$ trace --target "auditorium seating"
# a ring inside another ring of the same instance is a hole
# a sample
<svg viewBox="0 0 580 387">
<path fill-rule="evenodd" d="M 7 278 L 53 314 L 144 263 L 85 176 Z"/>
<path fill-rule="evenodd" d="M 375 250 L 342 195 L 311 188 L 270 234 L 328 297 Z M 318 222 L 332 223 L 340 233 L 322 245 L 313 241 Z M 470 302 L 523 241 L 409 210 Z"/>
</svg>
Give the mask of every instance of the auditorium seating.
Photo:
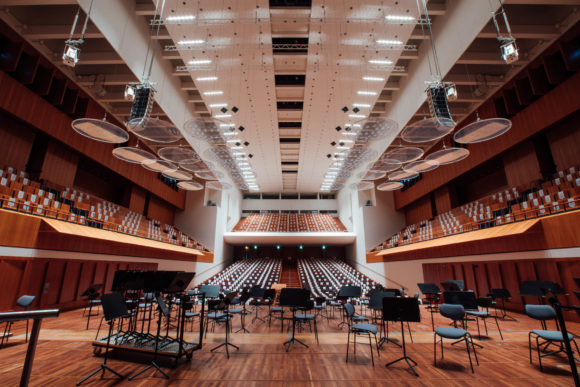
<svg viewBox="0 0 580 387">
<path fill-rule="evenodd" d="M 371 250 L 377 251 L 474 230 L 496 226 L 577 209 L 580 208 L 580 174 L 577 167 L 573 167 L 558 172 L 552 179 L 542 183 L 534 183 L 527 186 L 507 189 L 466 204 L 436 216 L 432 219 L 424 220 L 408 226 Z"/>
<path fill-rule="evenodd" d="M 222 290 L 228 290 L 237 292 L 257 286 L 268 289 L 279 280 L 281 268 L 281 260 L 276 258 L 256 258 L 237 261 L 201 284 L 199 285 L 219 285 Z"/>
<path fill-rule="evenodd" d="M 167 224 L 163 224 L 157 220 L 146 218 L 142 215 L 118 205 L 73 189 L 67 188 L 62 189 L 48 183 L 42 183 L 30 179 L 26 172 L 9 167 L 0 169 L 0 208 L 7 209 L 39 216 L 54 218 L 75 223 L 155 240 L 205 251 L 210 250 L 184 233 Z"/>
<path fill-rule="evenodd" d="M 234 228 L 233 231 L 254 232 L 343 232 L 347 231 L 339 219 L 327 214 L 312 214 L 282 213 L 280 214 L 251 214 L 241 219 Z"/>
<path fill-rule="evenodd" d="M 361 286 L 362 294 L 365 295 L 372 289 L 379 284 L 367 277 L 344 262 L 334 258 L 311 258 L 300 258 L 298 261 L 298 267 L 303 287 L 310 289 L 314 297 L 325 297 L 329 298 L 333 297 L 337 294 L 341 287 L 346 285 Z"/>
</svg>

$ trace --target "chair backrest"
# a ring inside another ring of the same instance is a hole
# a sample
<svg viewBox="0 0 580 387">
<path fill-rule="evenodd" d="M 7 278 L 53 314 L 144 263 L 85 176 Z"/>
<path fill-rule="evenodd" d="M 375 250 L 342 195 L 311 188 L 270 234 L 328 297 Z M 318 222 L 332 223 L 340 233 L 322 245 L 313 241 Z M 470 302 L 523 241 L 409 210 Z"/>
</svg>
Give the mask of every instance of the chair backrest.
<svg viewBox="0 0 580 387">
<path fill-rule="evenodd" d="M 350 318 L 354 315 L 355 311 L 354 306 L 350 303 L 349 303 L 342 304 L 348 318 Z"/>
<path fill-rule="evenodd" d="M 556 314 L 552 306 L 548 305 L 525 305 L 525 310 L 527 315 L 532 318 L 538 320 L 544 321 L 548 320 L 552 320 L 556 318 Z"/>
<path fill-rule="evenodd" d="M 461 320 L 464 318 L 465 312 L 463 305 L 457 304 L 448 304 L 444 303 L 440 305 L 440 311 L 441 315 L 450 319 L 455 320 L 453 321 Z"/>
<path fill-rule="evenodd" d="M 23 308 L 26 308 L 30 306 L 35 299 L 35 296 L 33 295 L 22 295 L 17 301 L 17 305 Z"/>
<path fill-rule="evenodd" d="M 463 309 L 474 310 L 478 309 L 477 299 L 474 292 L 470 291 L 445 291 L 443 295 L 444 295 L 444 302 L 448 304 L 459 304 L 461 305 L 465 308 Z"/>
</svg>

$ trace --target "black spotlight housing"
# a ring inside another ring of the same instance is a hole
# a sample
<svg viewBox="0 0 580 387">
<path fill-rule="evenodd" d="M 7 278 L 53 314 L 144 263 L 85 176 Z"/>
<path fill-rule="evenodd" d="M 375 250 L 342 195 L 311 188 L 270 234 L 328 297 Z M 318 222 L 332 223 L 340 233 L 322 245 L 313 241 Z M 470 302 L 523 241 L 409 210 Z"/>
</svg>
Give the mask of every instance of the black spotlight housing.
<svg viewBox="0 0 580 387">
<path fill-rule="evenodd" d="M 357 107 L 355 107 L 353 110 L 354 113 L 357 113 L 361 110 Z"/>
<path fill-rule="evenodd" d="M 332 157 L 331 154 L 327 154 L 326 156 L 327 158 L 331 158 Z"/>
<path fill-rule="evenodd" d="M 332 145 L 330 146 L 335 146 L 336 144 L 335 140 L 334 142 L 333 140 L 330 144 Z"/>
<path fill-rule="evenodd" d="M 219 110 L 223 113 L 226 113 L 227 112 L 227 108 L 223 107 Z"/>
<path fill-rule="evenodd" d="M 235 106 L 230 109 L 235 113 L 237 113 L 239 109 Z"/>
<path fill-rule="evenodd" d="M 242 126 L 239 126 L 238 129 L 241 133 L 242 132 L 246 129 Z"/>
<path fill-rule="evenodd" d="M 335 128 L 337 132 L 342 130 L 343 129 L 339 126 L 338 126 Z"/>
<path fill-rule="evenodd" d="M 349 110 L 345 105 L 341 110 L 345 113 L 349 111 Z"/>
<path fill-rule="evenodd" d="M 253 154 L 249 154 L 248 156 L 249 158 L 253 158 Z"/>
<path fill-rule="evenodd" d="M 244 144 L 245 146 L 249 146 L 251 144 L 247 141 L 245 141 Z"/>
</svg>

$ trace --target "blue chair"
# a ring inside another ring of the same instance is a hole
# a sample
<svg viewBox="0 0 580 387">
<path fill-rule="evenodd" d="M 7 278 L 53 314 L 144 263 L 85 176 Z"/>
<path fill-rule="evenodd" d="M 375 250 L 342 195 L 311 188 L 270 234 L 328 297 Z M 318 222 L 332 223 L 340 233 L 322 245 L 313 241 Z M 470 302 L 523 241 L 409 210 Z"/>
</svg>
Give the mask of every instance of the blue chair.
<svg viewBox="0 0 580 387">
<path fill-rule="evenodd" d="M 434 341 L 434 364 L 436 366 L 437 336 L 441 337 L 440 341 L 441 345 L 442 358 L 444 358 L 443 347 L 443 338 L 455 340 L 456 344 L 458 342 L 465 341 L 468 355 L 472 372 L 474 374 L 474 370 L 469 346 L 470 342 L 471 344 L 477 365 L 479 365 L 475 348 L 472 337 L 465 329 L 459 328 L 456 326 L 458 321 L 462 322 L 465 317 L 465 311 L 463 306 L 459 304 L 446 304 L 444 303 L 439 306 L 440 314 L 454 321 L 454 327 L 439 327 L 435 328 Z"/>
<path fill-rule="evenodd" d="M 529 332 L 529 347 L 530 363 L 532 363 L 532 352 L 531 339 L 534 334 L 536 341 L 536 347 L 539 359 L 540 369 L 543 372 L 542 362 L 541 361 L 542 357 L 556 354 L 562 352 L 566 352 L 564 345 L 564 338 L 562 334 L 559 330 L 535 329 Z M 543 328 L 546 328 L 546 321 L 552 320 L 556 320 L 556 313 L 552 306 L 548 305 L 526 305 L 525 308 L 526 314 L 533 319 L 540 320 Z M 545 346 L 543 350 L 545 352 L 548 346 L 553 345 L 557 345 L 559 349 L 542 354 L 540 352 L 540 346 Z M 572 334 L 568 333 L 568 339 L 574 343 L 577 352 L 580 353 L 576 342 Z M 540 339 L 545 340 L 540 343 Z"/>
<path fill-rule="evenodd" d="M 348 362 L 349 346 L 350 342 L 350 338 L 351 332 L 354 336 L 354 351 L 356 354 L 356 335 L 367 335 L 369 339 L 369 344 L 371 352 L 371 360 L 374 367 L 374 361 L 371 334 L 374 335 L 378 355 L 380 358 L 380 355 L 377 338 L 378 329 L 375 325 L 366 323 L 354 323 L 353 317 L 355 317 L 355 311 L 354 306 L 350 303 L 345 303 L 343 306 L 347 320 L 348 328 L 348 336 L 347 347 L 346 362 Z"/>
</svg>

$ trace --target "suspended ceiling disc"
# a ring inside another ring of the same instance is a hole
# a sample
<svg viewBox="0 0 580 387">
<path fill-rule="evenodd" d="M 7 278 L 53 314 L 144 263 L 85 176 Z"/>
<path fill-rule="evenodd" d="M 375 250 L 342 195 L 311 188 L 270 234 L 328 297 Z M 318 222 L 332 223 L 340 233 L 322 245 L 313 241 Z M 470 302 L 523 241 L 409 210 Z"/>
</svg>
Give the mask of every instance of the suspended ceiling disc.
<svg viewBox="0 0 580 387">
<path fill-rule="evenodd" d="M 401 163 L 407 163 L 419 159 L 424 153 L 423 149 L 416 147 L 397 147 L 383 156 L 382 161 L 390 161 L 395 160 Z"/>
<path fill-rule="evenodd" d="M 182 189 L 192 191 L 200 190 L 204 188 L 205 187 L 201 184 L 195 181 L 191 180 L 192 181 L 181 181 L 177 183 L 177 186 Z"/>
<path fill-rule="evenodd" d="M 161 173 L 166 172 L 170 172 L 175 171 L 179 168 L 174 164 L 165 160 L 159 160 L 146 160 L 141 163 L 144 168 L 152 171 Z"/>
<path fill-rule="evenodd" d="M 80 118 L 82 119 L 77 119 L 72 122 L 72 128 L 78 133 L 90 139 L 102 142 L 117 144 L 127 142 L 129 139 L 129 134 L 121 128 L 107 121 L 98 119 L 86 118 Z"/>
<path fill-rule="evenodd" d="M 132 147 L 120 147 L 113 149 L 112 154 L 116 157 L 124 161 L 134 163 L 141 164 L 147 160 L 156 160 L 156 157 L 152 154 L 140 148 Z"/>
<path fill-rule="evenodd" d="M 362 176 L 362 180 L 375 180 L 383 178 L 386 176 L 386 172 L 373 170 L 370 170 L 370 171 Z"/>
<path fill-rule="evenodd" d="M 391 181 L 396 181 L 407 180 L 415 178 L 419 175 L 415 172 L 406 172 L 402 170 L 401 171 L 397 171 L 390 174 L 389 173 L 388 179 Z"/>
<path fill-rule="evenodd" d="M 207 162 L 203 162 L 199 160 L 187 159 L 189 160 L 184 160 L 179 163 L 180 167 L 194 173 L 208 171 L 209 167 Z"/>
<path fill-rule="evenodd" d="M 226 190 L 231 188 L 231 185 L 227 183 L 223 182 L 213 181 L 210 181 L 206 182 L 206 187 L 215 190 Z"/>
<path fill-rule="evenodd" d="M 392 181 L 390 182 L 386 182 L 381 184 L 377 186 L 377 190 L 382 191 L 393 191 L 401 188 L 405 185 L 397 181 Z"/>
<path fill-rule="evenodd" d="M 195 118 L 187 121 L 184 125 L 184 130 L 196 138 L 204 141 L 210 144 L 223 144 L 225 141 L 222 132 L 216 123 L 212 118 Z M 222 131 L 231 131 L 231 127 L 227 127 Z"/>
<path fill-rule="evenodd" d="M 402 164 L 400 161 L 392 159 L 385 159 L 374 164 L 370 169 L 377 171 L 388 172 L 390 172 L 396 170 L 400 168 Z"/>
<path fill-rule="evenodd" d="M 451 147 L 449 148 L 444 148 L 438 151 L 432 153 L 426 156 L 424 160 L 431 160 L 439 162 L 439 165 L 445 165 L 460 161 L 468 157 L 470 153 L 468 149 L 455 147 Z"/>
<path fill-rule="evenodd" d="M 398 131 L 398 125 L 395 121 L 388 119 L 380 118 L 382 119 L 369 119 L 362 127 L 357 133 L 356 140 L 357 143 L 368 143 L 380 139 L 384 138 L 391 134 L 396 134 Z"/>
<path fill-rule="evenodd" d="M 176 170 L 174 171 L 166 171 L 162 173 L 162 175 L 168 178 L 178 180 L 190 180 L 194 177 L 190 173 L 185 171 L 180 170 Z"/>
<path fill-rule="evenodd" d="M 199 156 L 191 149 L 179 146 L 173 146 L 171 147 L 165 147 L 158 150 L 158 154 L 162 159 L 179 164 L 181 162 L 186 160 L 190 160 L 199 161 Z"/>
<path fill-rule="evenodd" d="M 371 181 L 363 181 L 358 184 L 357 189 L 360 191 L 374 189 L 374 183 Z"/>
<path fill-rule="evenodd" d="M 218 176 L 217 178 L 211 171 L 207 170 L 208 171 L 200 171 L 195 173 L 195 176 L 202 179 L 207 180 L 211 180 L 213 181 L 218 180 Z"/>
<path fill-rule="evenodd" d="M 455 126 L 454 121 L 446 118 L 434 117 L 418 121 L 404 128 L 400 135 L 405 141 L 413 143 L 426 143 L 443 137 L 451 132 Z"/>
<path fill-rule="evenodd" d="M 503 134 L 511 128 L 511 121 L 503 118 L 489 118 L 491 119 L 478 120 L 462 128 L 454 134 L 454 139 L 457 143 L 468 144 L 478 143 L 490 140 Z"/>
<path fill-rule="evenodd" d="M 164 143 L 172 143 L 182 138 L 181 132 L 172 124 L 169 122 L 155 118 L 135 118 L 127 123 L 128 129 L 138 136 L 145 139 L 155 142 Z"/>
<path fill-rule="evenodd" d="M 417 173 L 421 173 L 430 171 L 435 169 L 439 166 L 439 162 L 435 160 L 428 160 L 422 159 L 424 160 L 418 160 L 405 165 L 402 169 L 406 172 Z"/>
</svg>

